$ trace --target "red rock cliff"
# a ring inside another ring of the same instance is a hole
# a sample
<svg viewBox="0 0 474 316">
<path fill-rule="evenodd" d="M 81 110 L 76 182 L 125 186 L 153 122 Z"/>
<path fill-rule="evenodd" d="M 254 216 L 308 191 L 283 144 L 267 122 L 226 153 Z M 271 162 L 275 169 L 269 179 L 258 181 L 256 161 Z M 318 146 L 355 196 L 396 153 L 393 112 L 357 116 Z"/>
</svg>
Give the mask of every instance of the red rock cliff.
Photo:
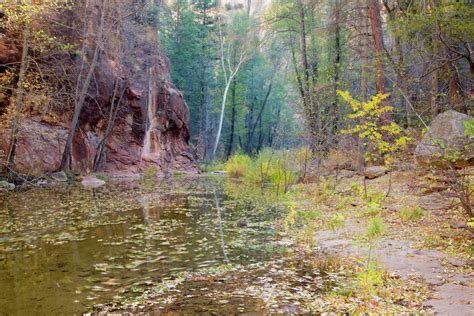
<svg viewBox="0 0 474 316">
<path fill-rule="evenodd" d="M 134 22 L 125 23 L 115 40 L 107 41 L 100 52 L 93 80 L 90 86 L 86 103 L 82 111 L 78 130 L 74 137 L 71 154 L 71 165 L 74 172 L 91 172 L 99 143 L 103 139 L 112 102 L 120 99 L 116 122 L 108 139 L 98 170 L 114 175 L 131 175 L 139 173 L 149 166 L 154 166 L 158 171 L 165 172 L 177 170 L 197 172 L 189 142 L 189 111 L 181 93 L 175 88 L 170 79 L 168 60 L 157 48 L 156 42 L 146 40 L 142 30 Z M 73 111 L 72 104 L 66 104 L 53 114 L 60 118 L 55 122 L 44 120 L 44 115 L 26 113 L 22 121 L 22 126 L 18 139 L 15 162 L 15 169 L 23 173 L 36 174 L 58 170 Z M 7 34 L 0 34 L 0 65 L 19 61 L 21 49 Z M 9 129 L 0 130 L 0 150 L 7 151 L 9 143 Z M 13 97 L 5 94 L 0 94 L 0 111 L 7 108 Z M 71 62 L 77 66 L 80 62 L 80 58 L 74 55 Z M 71 77 L 77 76 L 77 72 L 72 72 Z M 71 55 L 61 57 L 71 59 Z"/>
</svg>

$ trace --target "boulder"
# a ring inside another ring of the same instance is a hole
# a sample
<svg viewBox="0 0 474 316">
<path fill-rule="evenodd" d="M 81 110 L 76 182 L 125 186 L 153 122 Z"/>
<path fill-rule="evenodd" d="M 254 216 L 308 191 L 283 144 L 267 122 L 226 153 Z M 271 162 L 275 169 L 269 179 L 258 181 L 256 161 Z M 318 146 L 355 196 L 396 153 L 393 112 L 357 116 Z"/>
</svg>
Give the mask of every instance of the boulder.
<svg viewBox="0 0 474 316">
<path fill-rule="evenodd" d="M 389 170 L 385 167 L 383 166 L 372 166 L 364 169 L 363 174 L 366 178 L 371 179 L 373 179 L 381 176 L 387 173 L 388 171 Z"/>
<path fill-rule="evenodd" d="M 419 199 L 419 206 L 426 210 L 435 211 L 446 210 L 451 208 L 457 204 L 454 196 L 448 192 L 435 192 L 424 196 Z"/>
<path fill-rule="evenodd" d="M 93 176 L 86 176 L 82 179 L 81 183 L 84 187 L 89 188 L 96 188 L 105 185 L 106 182 Z"/>
<path fill-rule="evenodd" d="M 340 178 L 351 178 L 353 177 L 358 173 L 354 172 L 356 171 L 343 169 L 339 171 L 338 176 Z"/>
<path fill-rule="evenodd" d="M 15 184 L 7 182 L 8 181 L 0 181 L 0 192 L 3 191 L 11 191 L 15 189 Z"/>
<path fill-rule="evenodd" d="M 63 171 L 58 171 L 60 172 L 55 172 L 51 174 L 51 178 L 56 181 L 59 182 L 67 182 L 68 180 L 68 178 L 65 172 Z"/>
<path fill-rule="evenodd" d="M 474 161 L 474 144 L 472 139 L 470 139 L 464 134 L 465 130 L 465 122 L 474 118 L 462 113 L 452 110 L 450 110 L 440 114 L 433 120 L 423 138 L 416 148 L 415 151 L 415 157 L 418 163 L 435 163 L 440 161 L 440 156 L 445 154 L 445 151 L 458 151 L 464 154 L 468 163 L 472 165 Z"/>
</svg>

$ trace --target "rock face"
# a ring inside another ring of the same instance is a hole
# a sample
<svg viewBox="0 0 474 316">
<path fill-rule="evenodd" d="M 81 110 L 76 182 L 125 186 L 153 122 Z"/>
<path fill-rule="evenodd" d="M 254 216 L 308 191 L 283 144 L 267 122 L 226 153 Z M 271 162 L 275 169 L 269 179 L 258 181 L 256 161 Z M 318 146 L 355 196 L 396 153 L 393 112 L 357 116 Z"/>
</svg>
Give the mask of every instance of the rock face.
<svg viewBox="0 0 474 316">
<path fill-rule="evenodd" d="M 102 186 L 106 184 L 106 182 L 93 176 L 87 176 L 82 179 L 81 184 L 86 188 L 96 188 Z"/>
<path fill-rule="evenodd" d="M 446 210 L 452 207 L 456 204 L 455 197 L 446 192 L 435 192 L 424 196 L 419 199 L 419 206 L 424 209 L 429 210 Z"/>
<path fill-rule="evenodd" d="M 21 57 L 21 52 L 12 39 L 3 34 L 0 34 L 0 64 L 5 64 L 12 63 L 20 61 Z"/>
<path fill-rule="evenodd" d="M 6 181 L 0 181 L 0 192 L 13 191 L 15 189 L 15 185 Z"/>
<path fill-rule="evenodd" d="M 103 139 L 112 107 L 119 102 L 117 118 L 105 146 L 98 170 L 116 176 L 136 175 L 151 166 L 158 172 L 168 172 L 174 170 L 198 172 L 189 143 L 189 111 L 182 94 L 171 82 L 168 59 L 157 49 L 156 38 L 151 38 L 135 20 L 123 23 L 121 33 L 103 45 L 104 49 L 100 51 L 87 99 L 80 116 L 78 129 L 74 137 L 71 152 L 71 167 L 73 171 L 84 173 L 92 170 L 99 144 Z M 65 104 L 53 113 L 57 120 L 45 120 L 43 115 L 28 113 L 22 121 L 17 143 L 14 168 L 20 172 L 35 175 L 58 170 L 73 114 L 73 104 Z M 15 42 L 0 30 L 0 63 L 19 60 L 19 49 L 11 43 Z M 0 152 L 8 151 L 10 131 L 2 128 L 0 132 Z M 81 63 L 81 57 L 71 53 L 62 57 L 66 64 L 70 64 L 72 59 L 78 70 Z M 14 97 L 0 95 L 0 109 L 5 108 Z M 69 80 L 73 82 L 77 77 L 77 71 L 70 74 Z M 66 19 L 63 23 L 73 23 Z M 71 20 L 75 17 L 63 17 Z"/>
<path fill-rule="evenodd" d="M 61 171 L 57 172 L 55 172 L 51 174 L 51 178 L 55 181 L 60 182 L 67 182 L 68 180 L 68 178 L 65 172 Z"/>
<path fill-rule="evenodd" d="M 369 179 L 373 179 L 381 176 L 387 173 L 388 169 L 386 167 L 382 166 L 372 166 L 364 169 L 364 176 Z"/>
<path fill-rule="evenodd" d="M 417 161 L 423 163 L 434 162 L 437 160 L 436 155 L 443 154 L 443 150 L 439 144 L 443 144 L 447 150 L 454 150 L 463 153 L 468 157 L 468 160 L 472 165 L 474 161 L 474 146 L 468 146 L 470 142 L 472 143 L 464 133 L 465 129 L 464 123 L 473 118 L 469 116 L 453 110 L 450 110 L 440 114 L 434 119 L 419 145 L 416 147 L 415 154 Z"/>
</svg>

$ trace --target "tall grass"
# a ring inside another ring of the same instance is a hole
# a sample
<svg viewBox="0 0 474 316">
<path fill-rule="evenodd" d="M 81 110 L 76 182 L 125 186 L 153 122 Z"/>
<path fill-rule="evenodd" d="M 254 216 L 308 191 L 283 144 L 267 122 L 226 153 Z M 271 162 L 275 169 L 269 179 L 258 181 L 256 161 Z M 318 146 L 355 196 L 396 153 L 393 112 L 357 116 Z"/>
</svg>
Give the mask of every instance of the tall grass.
<svg viewBox="0 0 474 316">
<path fill-rule="evenodd" d="M 286 193 L 289 189 L 291 185 L 297 183 L 302 177 L 306 178 L 310 163 L 307 152 L 308 150 L 304 148 L 304 155 L 301 150 L 282 150 L 276 151 L 269 148 L 265 148 L 253 159 L 247 155 L 238 153 L 232 156 L 225 164 L 225 169 L 230 177 L 238 178 L 242 178 L 250 184 L 257 185 L 261 191 L 267 188 L 272 188 L 278 194 Z"/>
<path fill-rule="evenodd" d="M 225 170 L 230 177 L 239 178 L 243 176 L 248 173 L 249 170 L 252 166 L 252 159 L 247 155 L 238 153 L 230 157 L 228 161 L 225 164 Z"/>
</svg>

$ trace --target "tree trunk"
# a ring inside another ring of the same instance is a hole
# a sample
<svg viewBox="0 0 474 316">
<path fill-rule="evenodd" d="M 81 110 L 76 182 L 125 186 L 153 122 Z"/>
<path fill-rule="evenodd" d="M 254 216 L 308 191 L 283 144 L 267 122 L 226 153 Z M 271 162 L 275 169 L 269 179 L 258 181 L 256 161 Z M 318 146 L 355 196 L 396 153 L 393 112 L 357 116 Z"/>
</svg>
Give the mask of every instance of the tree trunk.
<svg viewBox="0 0 474 316">
<path fill-rule="evenodd" d="M 16 149 L 17 140 L 19 129 L 21 113 L 23 108 L 23 97 L 25 84 L 25 80 L 26 72 L 28 68 L 29 58 L 28 52 L 30 44 L 30 36 L 31 28 L 30 21 L 27 21 L 23 33 L 23 42 L 22 55 L 20 67 L 20 71 L 18 83 L 18 88 L 15 103 L 15 115 L 12 127 L 9 147 L 7 155 L 7 166 L 9 175 L 10 175 L 14 165 L 14 161 Z"/>
<path fill-rule="evenodd" d="M 267 90 L 265 97 L 262 103 L 261 104 L 259 112 L 257 116 L 256 122 L 251 124 L 253 126 L 252 127 L 248 136 L 248 140 L 247 145 L 246 152 L 249 152 L 250 148 L 250 145 L 253 138 L 256 127 L 258 124 L 262 119 L 263 112 L 267 103 L 272 90 L 273 80 L 273 75 L 272 78 L 268 87 Z"/>
<path fill-rule="evenodd" d="M 360 99 L 365 102 L 368 98 L 368 80 L 369 71 L 368 67 L 369 63 L 369 26 L 367 18 L 367 7 L 364 7 L 363 0 L 359 0 L 358 6 L 363 7 L 363 8 L 359 14 L 360 18 L 359 22 L 362 28 L 361 33 L 362 38 L 361 43 L 361 54 L 362 60 L 360 80 Z"/>
<path fill-rule="evenodd" d="M 435 68 L 432 72 L 430 76 L 430 104 L 432 119 L 433 119 L 437 116 L 439 112 L 438 99 L 438 69 Z M 438 54 L 439 50 L 439 42 L 437 38 L 437 23 L 436 20 L 433 26 L 433 31 L 431 36 L 432 54 L 433 58 Z M 432 0 L 426 3 L 429 9 L 435 9 L 439 4 L 439 0 Z"/>
<path fill-rule="evenodd" d="M 274 139 L 275 131 L 276 131 L 278 127 L 280 122 L 281 106 L 276 110 L 276 119 L 274 123 L 269 127 L 269 131 L 268 142 L 270 148 L 272 148 L 274 143 Z"/>
<path fill-rule="evenodd" d="M 100 23 L 96 40 L 96 45 L 86 78 L 84 80 L 78 99 L 76 100 L 73 117 L 71 124 L 70 130 L 67 138 L 61 161 L 60 170 L 68 171 L 70 167 L 70 155 L 72 144 L 72 142 L 76 132 L 80 114 L 82 110 L 89 86 L 97 61 L 99 53 L 105 21 L 105 15 L 107 0 L 103 0 L 102 6 L 102 10 L 101 14 Z M 86 58 L 85 54 L 82 58 Z"/>
<path fill-rule="evenodd" d="M 231 84 L 235 77 L 238 73 L 244 61 L 246 56 L 246 52 L 243 47 L 242 50 L 237 61 L 237 65 L 233 66 L 230 61 L 230 57 L 226 64 L 224 53 L 225 40 L 224 40 L 219 24 L 219 30 L 221 57 L 221 64 L 226 86 L 225 87 L 224 93 L 221 106 L 221 110 L 218 128 L 214 146 L 212 153 L 212 159 L 214 159 L 219 143 L 222 130 L 223 122 L 224 118 L 227 95 Z M 233 55 L 235 60 L 237 53 L 234 47 Z M 230 51 L 228 51 L 228 56 L 230 56 Z M 230 46 L 226 49 L 230 50 Z"/>
<path fill-rule="evenodd" d="M 398 60 L 397 64 L 394 63 L 390 56 L 388 51 L 386 51 L 388 57 L 391 61 L 392 66 L 396 74 L 397 79 L 397 83 L 403 93 L 399 93 L 399 103 L 401 108 L 405 110 L 406 126 L 411 127 L 412 126 L 411 119 L 411 110 L 409 104 L 405 101 L 405 97 L 410 95 L 406 82 L 406 73 L 404 60 L 404 56 L 400 36 L 396 32 L 393 36 L 394 42 L 394 46 L 398 56 Z M 397 20 L 397 13 L 396 7 L 391 7 L 388 0 L 383 0 L 384 7 L 388 13 L 389 20 L 393 22 Z"/>
<path fill-rule="evenodd" d="M 247 118 L 247 138 L 245 148 L 246 153 L 250 153 L 250 148 L 252 144 L 252 140 L 251 131 L 253 130 L 254 126 L 254 118 L 255 105 L 257 101 L 257 97 L 255 96 L 250 104 L 248 113 Z"/>
<path fill-rule="evenodd" d="M 258 153 L 261 149 L 263 144 L 263 125 L 262 121 L 263 121 L 261 117 L 260 116 L 259 125 L 259 133 L 258 144 L 257 151 Z"/>
<path fill-rule="evenodd" d="M 368 19 L 368 9 L 364 2 L 366 0 L 359 0 L 358 5 L 362 8 L 360 14 L 360 22 L 362 29 L 362 57 L 362 62 L 360 80 L 360 96 L 362 102 L 367 101 L 369 92 L 368 84 L 369 68 L 369 35 L 370 27 Z M 357 137 L 357 146 L 358 156 L 357 158 L 359 171 L 363 170 L 366 164 L 364 154 L 366 147 L 366 140 Z"/>
<path fill-rule="evenodd" d="M 459 112 L 467 114 L 467 109 L 465 101 L 464 94 L 462 90 L 459 75 L 455 65 L 454 66 L 454 61 L 446 64 L 445 69 L 446 67 L 446 74 L 448 82 L 449 94 L 449 104 L 450 108 Z M 452 54 L 448 50 L 447 55 L 448 60 L 452 60 L 453 58 Z"/>
<path fill-rule="evenodd" d="M 432 71 L 430 78 L 430 84 L 431 82 L 430 89 L 430 103 L 432 119 L 433 119 L 438 115 L 439 111 L 437 100 L 438 100 L 438 73 L 437 69 L 436 69 Z"/>
<path fill-rule="evenodd" d="M 227 159 L 231 156 L 233 148 L 234 138 L 235 123 L 236 111 L 236 99 L 235 101 L 236 93 L 236 80 L 234 80 L 232 84 L 231 99 L 232 106 L 231 123 L 230 138 L 227 153 Z"/>
<path fill-rule="evenodd" d="M 334 16 L 335 14 L 335 45 L 334 76 L 334 98 L 332 106 L 331 114 L 332 118 L 332 126 L 329 130 L 330 135 L 330 142 L 332 142 L 333 134 L 337 132 L 338 128 L 338 115 L 339 97 L 337 91 L 339 88 L 340 73 L 341 53 L 341 47 L 340 38 L 341 34 L 340 19 L 340 0 L 336 0 L 335 9 Z"/>
<path fill-rule="evenodd" d="M 378 94 L 384 94 L 385 92 L 384 65 L 383 67 L 383 54 L 384 48 L 382 26 L 381 22 L 380 7 L 378 0 L 368 0 L 368 12 L 374 44 L 375 52 L 376 74 L 376 90 Z"/>
<path fill-rule="evenodd" d="M 116 120 L 120 107 L 121 101 L 125 93 L 125 87 L 123 90 L 117 102 L 115 102 L 115 98 L 117 93 L 119 83 L 117 79 L 116 84 L 111 102 L 111 107 L 107 124 L 106 130 L 102 139 L 99 143 L 96 150 L 96 154 L 94 158 L 93 167 L 93 172 L 97 172 L 100 166 L 102 159 L 105 147 L 107 145 L 108 139 L 115 125 Z"/>
<path fill-rule="evenodd" d="M 395 46 L 398 53 L 399 58 L 398 63 L 399 72 L 398 81 L 401 89 L 406 96 L 410 95 L 406 81 L 406 73 L 405 69 L 404 60 L 403 50 L 400 42 L 400 38 L 397 36 L 395 40 Z M 403 94 L 400 98 L 400 104 L 405 110 L 406 119 L 406 123 L 408 128 L 412 126 L 411 115 L 410 117 L 411 111 L 409 104 L 405 100 Z"/>
<path fill-rule="evenodd" d="M 317 67 L 314 63 L 313 68 L 311 68 L 308 60 L 308 53 L 306 37 L 307 36 L 306 29 L 306 24 L 305 5 L 304 0 L 298 0 L 299 24 L 300 51 L 301 55 L 303 71 L 303 82 L 301 85 L 301 90 L 303 101 L 305 116 L 309 131 L 309 140 L 312 151 L 315 152 L 319 144 L 318 137 L 319 114 L 315 116 L 316 108 L 311 84 L 316 82 L 315 74 L 317 71 Z"/>
<path fill-rule="evenodd" d="M 231 76 L 226 84 L 225 88 L 221 105 L 221 110 L 218 128 L 215 142 L 212 153 L 212 160 L 215 157 L 220 139 L 221 134 L 222 130 L 226 102 L 229 89 L 231 83 L 233 79 L 233 76 Z"/>
</svg>

